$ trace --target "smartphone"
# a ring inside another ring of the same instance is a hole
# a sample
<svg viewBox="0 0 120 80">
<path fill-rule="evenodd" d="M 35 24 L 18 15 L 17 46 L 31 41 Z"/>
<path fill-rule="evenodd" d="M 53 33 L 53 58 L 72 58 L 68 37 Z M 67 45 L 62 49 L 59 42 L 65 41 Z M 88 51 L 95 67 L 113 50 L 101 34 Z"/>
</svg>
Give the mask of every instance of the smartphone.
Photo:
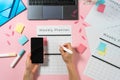
<svg viewBox="0 0 120 80">
<path fill-rule="evenodd" d="M 43 38 L 33 37 L 31 39 L 31 59 L 32 63 L 43 63 Z"/>
</svg>

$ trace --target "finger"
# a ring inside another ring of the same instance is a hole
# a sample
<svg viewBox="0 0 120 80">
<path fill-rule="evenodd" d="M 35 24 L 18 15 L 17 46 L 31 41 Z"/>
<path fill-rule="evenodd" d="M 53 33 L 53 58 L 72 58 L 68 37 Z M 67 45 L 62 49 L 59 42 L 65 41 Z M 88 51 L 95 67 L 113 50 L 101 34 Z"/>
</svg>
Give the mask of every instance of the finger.
<svg viewBox="0 0 120 80">
<path fill-rule="evenodd" d="M 26 69 L 29 69 L 27 70 L 31 69 L 32 66 L 31 65 L 30 55 L 31 56 L 30 54 L 27 54 L 26 65 Z"/>
<path fill-rule="evenodd" d="M 62 47 L 60 46 L 59 50 L 61 53 L 61 55 L 65 55 L 65 53 Z"/>
<path fill-rule="evenodd" d="M 40 65 L 41 64 L 38 64 L 34 65 L 34 67 L 32 71 L 34 73 L 37 71 Z"/>
<path fill-rule="evenodd" d="M 68 43 L 64 44 L 65 47 L 71 50 L 72 50 L 71 43 Z"/>
</svg>

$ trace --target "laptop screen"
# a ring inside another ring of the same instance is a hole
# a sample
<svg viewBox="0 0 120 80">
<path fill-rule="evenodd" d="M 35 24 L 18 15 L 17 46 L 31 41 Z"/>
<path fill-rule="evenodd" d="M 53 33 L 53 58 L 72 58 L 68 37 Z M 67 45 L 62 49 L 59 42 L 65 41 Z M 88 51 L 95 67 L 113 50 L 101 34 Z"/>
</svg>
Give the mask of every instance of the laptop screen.
<svg viewBox="0 0 120 80">
<path fill-rule="evenodd" d="M 32 5 L 75 5 L 75 0 L 29 0 L 29 4 Z"/>
</svg>

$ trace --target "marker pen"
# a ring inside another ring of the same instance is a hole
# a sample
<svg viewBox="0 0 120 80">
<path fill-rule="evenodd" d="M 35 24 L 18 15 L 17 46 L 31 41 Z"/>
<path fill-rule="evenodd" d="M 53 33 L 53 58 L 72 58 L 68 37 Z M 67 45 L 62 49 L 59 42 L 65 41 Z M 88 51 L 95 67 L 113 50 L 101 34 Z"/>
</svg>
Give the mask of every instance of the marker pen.
<svg viewBox="0 0 120 80">
<path fill-rule="evenodd" d="M 65 47 L 64 46 L 60 46 L 62 47 L 64 51 L 68 52 L 69 54 L 73 54 L 73 52 Z"/>
<path fill-rule="evenodd" d="M 19 53 L 16 58 L 15 58 L 10 66 L 12 68 L 14 68 L 17 63 L 23 55 L 25 52 L 26 51 L 22 49 Z"/>
<path fill-rule="evenodd" d="M 0 58 L 9 57 L 14 57 L 18 55 L 15 53 L 6 53 L 4 54 L 0 54 Z"/>
</svg>

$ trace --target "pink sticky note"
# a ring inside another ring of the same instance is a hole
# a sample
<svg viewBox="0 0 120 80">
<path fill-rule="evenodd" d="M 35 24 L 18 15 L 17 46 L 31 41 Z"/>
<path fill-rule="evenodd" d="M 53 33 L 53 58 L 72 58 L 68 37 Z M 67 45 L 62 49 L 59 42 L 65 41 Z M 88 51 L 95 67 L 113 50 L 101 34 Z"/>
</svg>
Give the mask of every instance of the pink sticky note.
<svg viewBox="0 0 120 80">
<path fill-rule="evenodd" d="M 81 54 L 85 52 L 84 51 L 88 48 L 82 44 L 81 44 L 77 47 L 77 51 Z"/>
<path fill-rule="evenodd" d="M 102 14 L 104 12 L 105 6 L 104 4 L 100 4 L 97 9 L 97 11 L 101 12 Z"/>
<path fill-rule="evenodd" d="M 48 44 L 47 37 L 44 37 L 43 40 L 44 46 L 48 46 Z"/>
</svg>

